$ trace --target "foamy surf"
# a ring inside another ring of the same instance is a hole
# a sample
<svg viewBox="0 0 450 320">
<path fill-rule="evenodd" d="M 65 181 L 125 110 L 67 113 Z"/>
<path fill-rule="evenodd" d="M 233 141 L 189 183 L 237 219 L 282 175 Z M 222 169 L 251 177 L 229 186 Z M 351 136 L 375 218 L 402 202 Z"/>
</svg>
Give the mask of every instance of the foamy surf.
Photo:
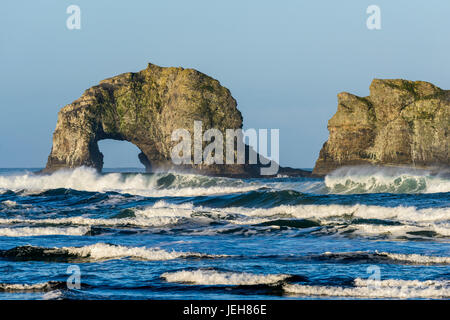
<svg viewBox="0 0 450 320">
<path fill-rule="evenodd" d="M 414 207 L 406 207 L 402 206 L 394 207 L 372 206 L 356 204 L 358 205 L 284 205 L 271 208 L 255 208 L 233 207 L 216 209 L 201 207 L 193 207 L 192 211 L 209 212 L 216 217 L 225 219 L 229 223 L 238 225 L 269 226 L 271 221 L 285 221 L 284 225 L 289 227 L 299 225 L 299 219 L 311 222 L 309 226 L 322 226 L 317 230 L 310 230 L 324 234 L 334 234 L 351 235 L 365 237 L 382 236 L 391 238 L 435 236 L 445 238 L 450 234 L 450 208 L 440 208 L 418 209 Z"/>
<path fill-rule="evenodd" d="M 160 174 L 126 174 L 118 173 L 98 174 L 94 169 L 82 167 L 71 170 L 66 170 L 58 171 L 49 175 L 40 175 L 29 173 L 18 175 L 4 176 L 0 176 L 0 189 L 16 191 L 25 190 L 30 194 L 47 190 L 62 189 L 71 189 L 80 191 L 99 192 L 117 192 L 143 196 L 161 197 L 166 196 L 194 196 L 224 194 L 256 190 L 262 186 L 257 183 L 247 183 L 238 179 L 218 178 L 208 177 L 190 174 L 178 174 L 174 173 Z"/>
<path fill-rule="evenodd" d="M 450 220 L 450 208 L 440 208 L 418 209 L 414 207 L 398 206 L 394 207 L 376 206 L 356 204 L 357 205 L 340 205 L 336 204 L 324 205 L 283 205 L 270 208 L 253 208 L 239 207 L 213 208 L 202 206 L 195 206 L 191 203 L 175 204 L 170 204 L 164 201 L 159 201 L 151 206 L 134 211 L 145 216 L 157 216 L 162 213 L 171 216 L 182 216 L 187 217 L 193 212 L 206 212 L 228 217 L 233 214 L 239 216 L 254 218 L 258 217 L 264 219 L 259 222 L 269 221 L 266 219 L 275 216 L 281 216 L 308 219 L 321 219 L 326 220 L 330 218 L 340 217 L 347 218 L 382 219 L 409 222 L 444 222 Z"/>
<path fill-rule="evenodd" d="M 428 298 L 439 299 L 450 298 L 450 281 L 436 281 L 402 280 L 390 279 L 377 281 L 375 280 L 367 280 L 356 278 L 353 287 L 325 286 L 320 286 L 297 284 L 286 284 L 282 287 L 287 294 L 298 295 L 312 297 L 326 296 L 327 297 L 345 297 L 368 298 L 387 298 L 404 299 L 419 298 L 428 299 Z"/>
<path fill-rule="evenodd" d="M 347 262 L 345 261 L 356 263 L 356 262 L 375 263 L 395 263 L 419 265 L 446 265 L 450 264 L 450 256 L 434 256 L 415 254 L 406 254 L 382 252 L 353 251 L 355 252 L 325 252 L 324 254 L 314 257 L 320 260 L 328 260 L 338 262 Z"/>
<path fill-rule="evenodd" d="M 101 243 L 82 247 L 67 247 L 62 249 L 67 251 L 70 254 L 76 255 L 80 257 L 93 259 L 96 260 L 108 260 L 124 258 L 141 259 L 151 261 L 159 261 L 190 257 L 205 258 L 211 258 L 222 257 L 222 256 L 202 254 L 203 253 L 189 252 L 179 252 L 175 251 L 169 252 L 158 248 L 136 247 L 129 247 L 112 245 Z"/>
<path fill-rule="evenodd" d="M 161 277 L 169 282 L 190 284 L 193 285 L 232 285 L 236 286 L 270 284 L 274 284 L 284 280 L 290 277 L 290 275 L 280 274 L 256 274 L 241 272 L 243 273 L 233 272 L 227 272 L 212 270 L 195 270 L 191 271 L 185 270 L 180 271 L 163 273 Z"/>
<path fill-rule="evenodd" d="M 11 226 L 18 224 L 27 224 L 31 227 L 36 228 L 44 224 L 48 229 L 0 229 L 0 234 L 12 235 L 21 231 L 24 236 L 34 233 L 50 234 L 84 235 L 83 229 L 52 229 L 51 227 L 65 226 L 123 228 L 166 228 L 177 227 L 178 231 L 190 230 L 195 226 L 202 226 L 202 230 L 196 230 L 205 234 L 212 234 L 223 231 L 216 224 L 220 223 L 225 229 L 234 226 L 241 226 L 249 229 L 248 234 L 252 231 L 256 232 L 262 228 L 269 228 L 283 230 L 287 228 L 301 229 L 318 235 L 339 234 L 346 236 L 375 237 L 382 237 L 394 239 L 429 237 L 446 239 L 450 234 L 450 208 L 434 208 L 420 209 L 402 206 L 392 207 L 361 205 L 283 205 L 270 208 L 254 208 L 236 207 L 214 208 L 203 206 L 194 206 L 191 202 L 176 204 L 161 200 L 149 206 L 130 209 L 123 213 L 109 218 L 92 218 L 84 216 L 61 218 L 32 219 L 20 218 L 0 218 L 0 224 Z"/>
<path fill-rule="evenodd" d="M 424 174 L 425 188 L 415 188 L 421 184 L 405 178 L 397 181 L 392 193 L 376 193 L 385 187 L 367 185 L 340 190 L 327 188 L 324 179 L 310 178 L 231 179 L 170 173 L 166 174 L 117 173 L 99 174 L 92 170 L 81 169 L 42 176 L 5 169 L 6 175 L 0 177 L 0 239 L 4 240 L 0 252 L 0 275 L 5 275 L 0 283 L 13 286 L 4 286 L 1 296 L 7 298 L 72 299 L 174 298 L 188 298 L 194 295 L 205 299 L 231 297 L 244 298 L 251 295 L 261 300 L 271 295 L 293 294 L 298 298 L 410 298 L 441 299 L 447 287 L 439 282 L 448 279 L 450 222 L 449 193 L 429 193 L 434 183 L 446 177 Z M 65 285 L 56 289 L 36 286 L 56 278 L 64 281 L 68 278 L 67 267 L 78 263 L 81 269 L 83 290 L 71 290 Z M 354 281 L 346 276 L 367 277 L 366 268 L 371 265 L 379 265 L 383 282 L 373 283 L 361 279 Z M 283 289 L 291 285 L 300 293 L 289 293 Z M 87 274 L 95 279 L 91 286 Z M 344 177 L 352 179 L 356 175 L 352 173 Z"/>
<path fill-rule="evenodd" d="M 2 205 L 9 208 L 13 208 L 17 206 L 17 203 L 14 201 L 6 200 L 1 202 L 0 201 L 0 205 Z"/>
<path fill-rule="evenodd" d="M 185 258 L 222 258 L 226 255 L 212 255 L 195 252 L 190 252 L 168 251 L 159 248 L 137 247 L 131 247 L 101 243 L 97 243 L 91 245 L 78 247 L 45 248 L 41 247 L 27 246 L 18 247 L 8 250 L 0 250 L 0 257 L 16 260 L 45 261 L 56 261 L 67 262 L 71 261 L 82 262 L 87 262 L 111 260 L 122 259 L 126 258 L 134 260 L 161 261 Z"/>
<path fill-rule="evenodd" d="M 338 169 L 329 174 L 325 178 L 325 184 L 329 193 L 341 193 L 345 194 L 362 193 L 431 193 L 450 192 L 450 178 L 437 174 L 432 175 L 427 171 L 402 168 L 376 167 L 362 167 L 346 167 Z"/>
<path fill-rule="evenodd" d="M 0 228 L 0 237 L 21 237 L 44 236 L 60 235 L 69 236 L 81 236 L 86 234 L 90 231 L 90 227 L 69 227 L 65 228 L 45 227 L 17 227 L 13 228 Z"/>
<path fill-rule="evenodd" d="M 49 219 L 22 219 L 18 218 L 4 219 L 0 219 L 0 224 L 15 224 L 20 223 L 35 224 L 58 225 L 65 225 L 94 226 L 117 227 L 125 227 L 129 226 L 144 227 L 157 227 L 175 225 L 181 220 L 176 217 L 141 217 L 129 218 L 107 219 L 98 218 L 98 219 L 79 216 L 77 217 Z"/>
<path fill-rule="evenodd" d="M 0 292 L 43 292 L 52 291 L 65 285 L 66 284 L 62 282 L 51 281 L 45 282 L 32 284 L 20 283 L 0 283 Z"/>
<path fill-rule="evenodd" d="M 230 213 L 240 214 L 253 217 L 266 217 L 280 215 L 306 219 L 310 218 L 325 219 L 337 217 L 348 217 L 370 219 L 389 219 L 408 222 L 425 222 L 446 221 L 450 219 L 450 208 L 440 208 L 418 209 L 414 207 L 399 206 L 391 207 L 356 204 L 357 205 L 348 205 L 331 204 L 327 205 L 283 205 L 270 208 L 255 208 L 233 207 L 222 209 L 215 209 L 218 211 L 222 211 Z M 199 207 L 199 209 L 208 209 Z"/>
</svg>

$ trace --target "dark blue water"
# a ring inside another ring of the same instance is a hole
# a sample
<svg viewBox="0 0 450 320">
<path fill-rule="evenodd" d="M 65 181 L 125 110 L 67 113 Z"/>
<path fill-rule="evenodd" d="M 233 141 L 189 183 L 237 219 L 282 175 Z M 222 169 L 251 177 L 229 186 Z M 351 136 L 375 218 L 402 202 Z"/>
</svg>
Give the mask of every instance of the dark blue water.
<svg viewBox="0 0 450 320">
<path fill-rule="evenodd" d="M 0 299 L 317 299 L 364 299 L 373 298 L 450 299 L 450 181 L 447 177 L 416 171 L 354 169 L 335 173 L 323 179 L 285 178 L 254 180 L 229 179 L 175 174 L 144 174 L 131 169 L 113 170 L 101 175 L 85 168 L 41 177 L 26 169 L 0 169 Z"/>
</svg>

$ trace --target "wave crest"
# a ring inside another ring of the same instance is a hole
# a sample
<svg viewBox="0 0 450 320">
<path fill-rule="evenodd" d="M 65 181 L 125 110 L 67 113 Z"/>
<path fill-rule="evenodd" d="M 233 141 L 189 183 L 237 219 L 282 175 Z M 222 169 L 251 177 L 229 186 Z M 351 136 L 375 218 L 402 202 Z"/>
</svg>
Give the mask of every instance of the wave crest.
<svg viewBox="0 0 450 320">
<path fill-rule="evenodd" d="M 438 264 L 446 265 L 450 264 L 450 257 L 430 256 L 415 254 L 406 254 L 383 252 L 374 251 L 374 252 L 354 251 L 356 252 L 327 252 L 321 255 L 312 257 L 319 260 L 329 260 L 341 262 L 355 262 L 362 263 L 360 262 L 373 263 L 391 263 L 391 262 L 404 264 L 425 265 L 440 265 Z"/>
<path fill-rule="evenodd" d="M 48 248 L 31 246 L 22 246 L 0 251 L 0 257 L 13 260 L 26 261 L 77 262 L 86 262 L 112 260 L 126 258 L 138 260 L 155 261 L 160 261 L 177 259 L 182 258 L 218 258 L 227 257 L 224 255 L 212 255 L 194 252 L 183 252 L 173 251 L 169 252 L 159 248 L 135 247 L 129 247 L 118 245 L 114 245 L 103 243 L 98 243 L 81 247 Z"/>
<path fill-rule="evenodd" d="M 31 284 L 7 283 L 0 283 L 0 292 L 43 292 L 52 291 L 56 289 L 65 288 L 66 284 L 67 283 L 55 281 L 50 281 L 48 282 L 39 283 Z"/>
<path fill-rule="evenodd" d="M 450 192 L 450 179 L 444 174 L 431 174 L 427 171 L 402 168 L 391 168 L 365 167 L 345 167 L 337 169 L 325 177 L 325 184 L 329 193 L 341 193 L 345 194 L 364 193 L 433 193 Z"/>
<path fill-rule="evenodd" d="M 14 228 L 0 228 L 0 237 L 21 237 L 44 236 L 54 235 L 77 236 L 81 236 L 85 235 L 90 231 L 90 227 L 68 227 L 64 228 L 46 227 L 18 227 Z"/>
<path fill-rule="evenodd" d="M 41 192 L 45 190 L 66 189 L 95 192 L 117 192 L 145 196 L 193 196 L 234 193 L 239 192 L 245 192 L 258 189 L 261 185 L 257 183 L 247 183 L 239 179 L 234 179 L 202 176 L 191 174 L 159 173 L 152 174 L 130 173 L 112 173 L 100 174 L 91 168 L 82 167 L 71 170 L 63 170 L 55 172 L 49 175 L 44 175 L 29 173 L 20 175 L 0 176 L 0 189 L 9 190 L 25 190 L 29 193 L 36 192 Z"/>
<path fill-rule="evenodd" d="M 273 284 L 285 280 L 292 276 L 284 274 L 257 274 L 233 272 L 228 272 L 200 269 L 191 271 L 184 270 L 175 272 L 168 272 L 161 275 L 162 278 L 169 282 L 192 284 L 193 285 L 233 285 L 237 286 L 250 285 Z"/>
<path fill-rule="evenodd" d="M 446 298 L 450 297 L 450 281 L 434 281 L 404 280 L 389 279 L 385 280 L 369 280 L 356 278 L 353 287 L 325 286 L 318 286 L 298 284 L 287 284 L 283 286 L 284 291 L 289 294 L 310 296 L 345 297 L 374 298 Z"/>
</svg>

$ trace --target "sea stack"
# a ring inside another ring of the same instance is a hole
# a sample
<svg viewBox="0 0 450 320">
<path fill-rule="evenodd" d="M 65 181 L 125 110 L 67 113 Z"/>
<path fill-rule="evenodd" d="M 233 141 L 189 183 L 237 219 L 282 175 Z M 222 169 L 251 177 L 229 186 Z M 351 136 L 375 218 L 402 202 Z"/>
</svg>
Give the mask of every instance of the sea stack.
<svg viewBox="0 0 450 320">
<path fill-rule="evenodd" d="M 125 73 L 102 81 L 97 85 L 86 90 L 80 98 L 60 110 L 56 128 L 53 137 L 53 146 L 44 172 L 52 172 L 56 170 L 83 166 L 92 167 L 101 172 L 103 165 L 103 156 L 98 147 L 98 141 L 108 139 L 129 141 L 140 149 L 139 159 L 148 172 L 167 171 L 187 172 L 209 175 L 240 177 L 259 177 L 262 162 L 253 163 L 248 161 L 249 155 L 254 150 L 246 146 L 246 159 L 244 164 L 187 164 L 175 165 L 171 158 L 171 151 L 178 142 L 172 140 L 172 133 L 179 128 L 194 133 L 194 121 L 201 121 L 204 131 L 213 128 L 225 133 L 227 129 L 242 129 L 243 118 L 231 93 L 216 80 L 196 70 L 177 67 L 162 67 L 149 63 L 147 68 L 136 73 Z M 279 173 L 293 175 L 310 175 L 310 172 L 281 167 Z"/>
<path fill-rule="evenodd" d="M 366 97 L 360 97 L 346 92 L 338 93 L 338 106 L 336 114 L 328 121 L 329 138 L 322 148 L 313 172 L 316 175 L 325 175 L 337 168 L 344 166 L 365 165 L 404 166 L 425 169 L 448 169 L 450 164 L 448 152 L 449 148 L 449 138 L 448 133 L 450 125 L 449 113 L 450 109 L 450 91 L 441 89 L 430 83 L 419 81 L 410 81 L 399 79 L 390 80 L 374 79 L 370 87 L 370 95 Z"/>
</svg>

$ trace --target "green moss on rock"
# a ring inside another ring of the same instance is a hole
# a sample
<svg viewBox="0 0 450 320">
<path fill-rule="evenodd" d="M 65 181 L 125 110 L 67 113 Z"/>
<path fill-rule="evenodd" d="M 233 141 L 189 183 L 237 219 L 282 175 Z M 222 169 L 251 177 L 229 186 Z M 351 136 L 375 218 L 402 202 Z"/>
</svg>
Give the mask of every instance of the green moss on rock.
<svg viewBox="0 0 450 320">
<path fill-rule="evenodd" d="M 164 68 L 149 63 L 148 68 L 136 73 L 126 73 L 101 81 L 100 84 L 89 89 L 78 99 L 60 111 L 57 126 L 54 134 L 52 151 L 47 164 L 47 172 L 62 168 L 71 168 L 86 165 L 101 169 L 103 165 L 103 157 L 98 149 L 97 142 L 103 139 L 127 140 L 136 145 L 142 152 L 141 159 L 147 165 L 159 163 L 170 166 L 170 151 L 176 143 L 171 141 L 171 135 L 174 129 L 185 128 L 192 132 L 194 120 L 203 121 L 204 130 L 214 127 L 222 130 L 242 128 L 242 116 L 229 90 L 221 86 L 218 81 L 196 70 L 179 68 Z"/>
<path fill-rule="evenodd" d="M 389 80 L 374 79 L 370 87 L 370 96 L 362 98 L 346 93 L 339 93 L 338 98 L 338 110 L 328 123 L 328 128 L 330 133 L 328 141 L 323 146 L 313 172 L 318 175 L 323 175 L 341 166 L 352 165 L 402 165 L 419 167 L 423 168 L 449 166 L 449 137 L 448 132 L 450 125 L 449 111 L 450 107 L 450 93 L 426 82 L 420 81 L 411 81 L 399 79 Z"/>
</svg>

